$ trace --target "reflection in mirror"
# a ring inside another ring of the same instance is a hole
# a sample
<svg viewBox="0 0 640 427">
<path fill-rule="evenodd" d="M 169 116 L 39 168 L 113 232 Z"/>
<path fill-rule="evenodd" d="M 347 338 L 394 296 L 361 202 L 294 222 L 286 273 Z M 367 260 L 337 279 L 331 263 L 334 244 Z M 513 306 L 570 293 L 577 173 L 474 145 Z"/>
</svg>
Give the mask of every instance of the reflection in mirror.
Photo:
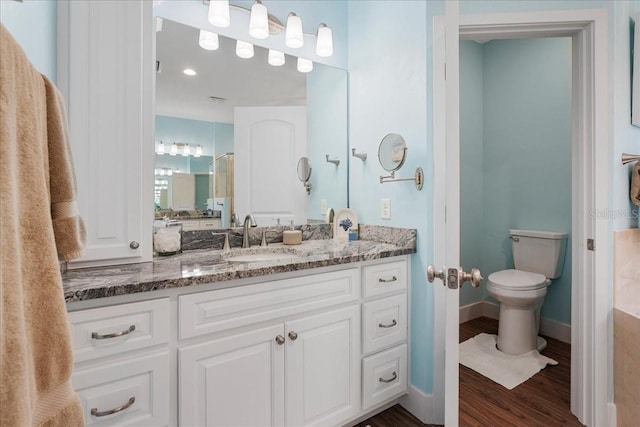
<svg viewBox="0 0 640 427">
<path fill-rule="evenodd" d="M 386 171 L 391 172 L 399 170 L 404 163 L 406 156 L 406 151 L 407 149 L 406 144 L 402 136 L 395 134 L 389 134 L 384 137 L 379 146 L 378 157 L 381 165 Z"/>
<path fill-rule="evenodd" d="M 309 183 L 309 179 L 311 175 L 312 170 L 309 159 L 306 157 L 302 157 L 298 162 L 297 169 L 298 177 L 301 182 L 303 182 L 304 187 L 309 195 L 310 194 L 311 188 L 311 184 Z"/>
<path fill-rule="evenodd" d="M 324 222 L 326 212 L 321 212 L 320 206 L 339 208 L 348 206 L 347 183 L 347 168 L 329 167 L 323 159 L 326 152 L 347 154 L 347 79 L 345 71 L 315 63 L 311 73 L 299 73 L 296 68 L 296 58 L 286 55 L 284 66 L 268 65 L 268 50 L 256 46 L 253 59 L 242 59 L 235 55 L 236 41 L 219 35 L 219 49 L 213 51 L 200 48 L 198 29 L 164 19 L 162 30 L 156 33 L 157 74 L 156 79 L 156 207 L 158 216 L 174 215 L 178 210 L 220 218 L 221 226 L 229 227 L 234 214 L 242 218 L 251 213 L 260 226 L 294 223 Z M 299 161 L 303 156 L 311 162 L 321 165 L 307 181 L 314 190 L 310 195 L 298 181 Z M 192 69 L 196 74 L 188 77 L 184 69 Z M 161 140 L 165 154 L 158 153 Z M 201 152 L 199 157 L 194 156 L 197 146 Z M 177 152 L 171 155 L 175 143 Z M 188 145 L 189 153 L 183 151 Z"/>
</svg>

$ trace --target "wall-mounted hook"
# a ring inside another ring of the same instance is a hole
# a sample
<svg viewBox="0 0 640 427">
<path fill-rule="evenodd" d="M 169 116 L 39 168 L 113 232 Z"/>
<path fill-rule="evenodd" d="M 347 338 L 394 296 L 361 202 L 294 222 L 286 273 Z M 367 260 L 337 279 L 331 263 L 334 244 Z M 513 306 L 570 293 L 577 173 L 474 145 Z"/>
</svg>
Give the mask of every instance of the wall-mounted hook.
<svg viewBox="0 0 640 427">
<path fill-rule="evenodd" d="M 326 156 L 325 154 L 326 160 L 327 162 L 335 164 L 337 167 L 340 163 L 340 159 L 339 157 L 332 159 L 330 159 L 328 153 Z"/>
<path fill-rule="evenodd" d="M 640 155 L 636 155 L 625 153 L 623 153 L 622 156 L 622 163 L 623 165 L 628 163 L 636 161 L 640 161 Z"/>
<path fill-rule="evenodd" d="M 366 161 L 367 157 L 367 153 L 356 153 L 356 148 L 352 148 L 352 156 L 361 159 L 362 161 Z"/>
</svg>

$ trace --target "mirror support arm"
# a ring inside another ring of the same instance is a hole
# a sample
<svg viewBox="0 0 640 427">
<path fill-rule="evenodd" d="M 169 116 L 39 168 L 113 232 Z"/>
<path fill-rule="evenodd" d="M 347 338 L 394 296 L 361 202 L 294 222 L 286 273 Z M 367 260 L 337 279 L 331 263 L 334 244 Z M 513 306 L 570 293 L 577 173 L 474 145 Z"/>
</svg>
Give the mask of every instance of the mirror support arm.
<svg viewBox="0 0 640 427">
<path fill-rule="evenodd" d="M 416 185 L 416 189 L 420 191 L 423 187 L 424 181 L 424 175 L 423 170 L 420 166 L 416 170 L 415 176 L 412 178 L 395 178 L 395 171 L 393 171 L 387 176 L 380 176 L 380 183 L 392 182 L 409 181 L 414 181 Z"/>
</svg>

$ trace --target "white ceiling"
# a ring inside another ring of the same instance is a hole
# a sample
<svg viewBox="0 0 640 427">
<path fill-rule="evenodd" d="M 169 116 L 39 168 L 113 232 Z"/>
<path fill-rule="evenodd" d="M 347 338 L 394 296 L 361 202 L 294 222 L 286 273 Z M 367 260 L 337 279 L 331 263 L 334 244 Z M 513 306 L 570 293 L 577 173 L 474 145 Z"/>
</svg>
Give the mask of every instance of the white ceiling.
<svg viewBox="0 0 640 427">
<path fill-rule="evenodd" d="M 254 46 L 255 56 L 249 59 L 241 59 L 235 55 L 235 40 L 220 36 L 220 48 L 215 51 L 204 50 L 198 46 L 199 30 L 185 25 L 164 19 L 161 31 L 156 33 L 156 58 L 160 63 L 160 71 L 156 75 L 156 114 L 214 122 L 232 123 L 234 106 L 259 106 L 306 105 L 306 75 L 296 70 L 296 58 L 286 55 L 286 64 L 280 67 L 270 66 L 267 61 L 267 49 Z M 193 68 L 198 74 L 192 77 L 187 76 L 182 72 L 186 68 Z M 210 101 L 209 96 L 226 98 L 226 101 Z"/>
</svg>

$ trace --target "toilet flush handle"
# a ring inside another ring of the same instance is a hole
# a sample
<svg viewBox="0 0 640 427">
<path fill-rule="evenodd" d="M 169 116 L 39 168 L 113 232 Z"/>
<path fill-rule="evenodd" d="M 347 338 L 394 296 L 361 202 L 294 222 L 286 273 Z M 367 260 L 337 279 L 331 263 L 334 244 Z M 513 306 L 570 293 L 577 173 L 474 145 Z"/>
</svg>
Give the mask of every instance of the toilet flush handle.
<svg viewBox="0 0 640 427">
<path fill-rule="evenodd" d="M 476 268 L 472 268 L 471 273 L 465 273 L 461 267 L 459 270 L 460 283 L 461 287 L 465 282 L 469 281 L 473 287 L 479 287 L 483 279 L 480 270 Z"/>
</svg>

